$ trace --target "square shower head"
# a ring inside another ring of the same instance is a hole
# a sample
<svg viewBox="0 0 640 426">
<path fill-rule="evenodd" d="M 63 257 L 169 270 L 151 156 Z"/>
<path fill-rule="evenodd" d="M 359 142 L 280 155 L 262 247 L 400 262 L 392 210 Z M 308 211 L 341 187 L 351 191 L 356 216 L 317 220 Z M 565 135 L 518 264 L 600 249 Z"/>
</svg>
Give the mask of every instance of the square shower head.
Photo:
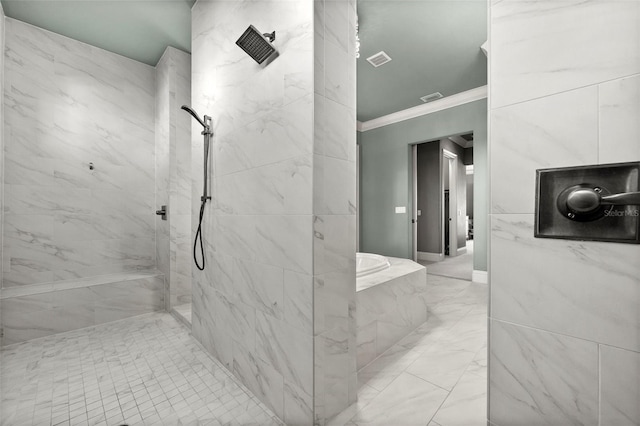
<svg viewBox="0 0 640 426">
<path fill-rule="evenodd" d="M 235 43 L 240 47 L 259 64 L 263 62 L 273 54 L 276 50 L 271 43 L 275 38 L 275 31 L 270 34 L 262 34 L 251 24 L 242 35 Z M 269 36 L 269 39 L 268 39 L 264 36 Z"/>
</svg>

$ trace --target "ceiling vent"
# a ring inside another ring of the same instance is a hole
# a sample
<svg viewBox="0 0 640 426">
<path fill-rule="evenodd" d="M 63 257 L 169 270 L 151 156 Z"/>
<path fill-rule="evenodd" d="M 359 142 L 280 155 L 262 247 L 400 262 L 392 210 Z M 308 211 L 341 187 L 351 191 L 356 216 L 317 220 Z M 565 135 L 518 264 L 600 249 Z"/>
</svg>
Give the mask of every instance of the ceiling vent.
<svg viewBox="0 0 640 426">
<path fill-rule="evenodd" d="M 426 103 L 429 102 L 442 98 L 443 98 L 443 96 L 440 92 L 436 92 L 422 97 L 420 97 L 421 100 Z"/>
<path fill-rule="evenodd" d="M 391 59 L 391 58 L 383 51 L 381 51 L 365 59 L 375 67 L 378 67 L 392 60 Z"/>
</svg>

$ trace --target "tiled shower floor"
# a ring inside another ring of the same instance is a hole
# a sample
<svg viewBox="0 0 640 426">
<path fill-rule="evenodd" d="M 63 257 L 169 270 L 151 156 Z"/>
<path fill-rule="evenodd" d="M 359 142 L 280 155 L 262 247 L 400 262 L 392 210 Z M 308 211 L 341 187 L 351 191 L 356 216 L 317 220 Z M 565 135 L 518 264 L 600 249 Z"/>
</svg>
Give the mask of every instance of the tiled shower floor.
<svg viewBox="0 0 640 426">
<path fill-rule="evenodd" d="M 125 320 L 48 337 L 6 347 L 2 350 L 0 416 L 1 425 L 147 425 L 252 425 L 277 425 L 281 424 L 270 410 L 252 395 L 220 364 L 209 356 L 179 323 L 168 313 L 153 313 Z"/>
</svg>

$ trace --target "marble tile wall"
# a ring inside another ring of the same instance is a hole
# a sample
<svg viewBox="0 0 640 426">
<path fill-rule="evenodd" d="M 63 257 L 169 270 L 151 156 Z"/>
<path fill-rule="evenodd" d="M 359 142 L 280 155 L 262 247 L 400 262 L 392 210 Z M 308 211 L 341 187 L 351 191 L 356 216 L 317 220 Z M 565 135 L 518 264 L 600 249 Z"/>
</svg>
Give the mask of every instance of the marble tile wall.
<svg viewBox="0 0 640 426">
<path fill-rule="evenodd" d="M 4 212 L 4 128 L 4 103 L 0 101 L 0 236 L 3 236 Z M 0 3 L 0 51 L 4 52 L 5 46 L 5 17 L 2 5 Z M 0 93 L 4 93 L 4 55 L 0 55 Z M 0 244 L 0 277 L 2 277 L 3 271 L 3 244 Z M 1 318 L 2 316 L 2 305 L 0 302 L 0 328 L 2 328 Z M 0 298 L 2 295 L 2 286 L 0 283 Z M 0 355 L 1 360 L 2 355 Z"/>
<path fill-rule="evenodd" d="M 490 2 L 490 135 L 491 192 L 490 269 L 491 293 L 490 327 L 489 420 L 496 426 L 526 424 L 640 424 L 640 413 L 634 401 L 640 400 L 637 378 L 640 365 L 640 319 L 636 313 L 640 302 L 640 245 L 533 238 L 536 169 L 640 160 L 640 125 L 637 118 L 640 114 L 640 1 L 585 2 L 521 1 L 507 0 Z"/>
<path fill-rule="evenodd" d="M 192 264 L 193 292 L 192 330 L 194 336 L 282 419 L 288 424 L 311 424 L 313 420 L 313 357 L 312 300 L 313 270 L 312 253 L 313 225 L 312 210 L 313 158 L 313 2 L 273 1 L 195 2 L 192 12 L 192 101 L 196 113 L 213 117 L 214 134 L 210 156 L 210 193 L 213 198 L 206 206 L 202 233 L 205 249 L 205 271 L 200 271 Z M 276 31 L 275 46 L 281 54 L 267 66 L 260 66 L 234 43 L 250 24 L 262 32 Z M 191 227 L 193 236 L 197 227 L 203 184 L 203 138 L 200 125 L 191 119 L 192 151 L 192 178 Z"/>
<path fill-rule="evenodd" d="M 155 198 L 154 170 L 155 166 L 154 125 L 155 74 L 152 67 L 12 19 L 6 18 L 4 117 L 4 198 L 3 287 L 11 287 L 154 267 L 156 263 L 154 222 Z"/>
<path fill-rule="evenodd" d="M 314 407 L 315 423 L 321 425 L 356 401 L 357 391 L 357 365 L 355 269 L 356 233 L 356 147 L 355 116 L 356 70 L 355 47 L 356 25 L 356 2 L 352 0 L 315 0 L 313 25 L 314 63 L 314 81 L 313 214 L 313 263 L 314 267 L 313 306 L 315 360 Z"/>
<path fill-rule="evenodd" d="M 192 10 L 192 103 L 198 114 L 212 116 L 215 135 L 213 139 L 211 184 L 213 200 L 207 204 L 202 227 L 207 266 L 202 273 L 193 266 L 193 334 L 287 424 L 320 424 L 355 400 L 355 165 L 355 59 L 353 55 L 355 2 L 325 1 L 197 2 Z M 277 31 L 275 45 L 281 54 L 267 66 L 259 66 L 234 43 L 250 23 L 263 32 Z M 192 122 L 192 234 L 197 226 L 202 187 L 203 145 L 200 126 Z M 325 8 L 331 18 L 325 32 Z"/>
<path fill-rule="evenodd" d="M 165 299 L 167 310 L 174 306 L 191 302 L 191 210 L 191 116 L 180 109 L 181 105 L 191 105 L 191 72 L 190 55 L 172 47 L 168 47 L 156 66 L 156 119 L 155 123 L 156 159 L 156 200 L 157 208 L 166 204 L 168 213 L 166 221 L 156 216 L 156 256 L 158 260 L 158 267 L 165 275 L 168 295 Z"/>
<path fill-rule="evenodd" d="M 357 369 L 359 370 L 406 336 L 427 320 L 427 279 L 425 267 L 410 260 L 397 258 L 389 258 L 392 266 L 387 270 L 357 279 L 356 303 L 357 307 L 356 315 L 357 333 Z"/>
</svg>

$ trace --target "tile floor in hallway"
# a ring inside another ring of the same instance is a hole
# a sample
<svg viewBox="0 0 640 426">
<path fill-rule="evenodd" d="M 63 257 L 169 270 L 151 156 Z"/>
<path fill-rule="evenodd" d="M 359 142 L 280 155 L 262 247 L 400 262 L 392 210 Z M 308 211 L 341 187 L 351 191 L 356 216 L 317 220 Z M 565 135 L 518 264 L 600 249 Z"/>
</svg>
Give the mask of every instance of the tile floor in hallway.
<svg viewBox="0 0 640 426">
<path fill-rule="evenodd" d="M 45 425 L 221 425 L 281 425 L 280 421 L 218 362 L 207 355 L 186 329 L 167 313 L 153 313 L 129 319 L 39 339 L 6 347 L 2 350 L 0 416 L 0 424 L 4 426 Z"/>
<path fill-rule="evenodd" d="M 331 426 L 346 425 L 350 426 L 357 425 L 486 426 L 487 354 L 487 285 L 443 276 L 428 275 L 429 295 L 429 319 L 412 333 L 371 363 L 361 369 L 358 375 L 358 402 L 330 422 Z"/>
</svg>

